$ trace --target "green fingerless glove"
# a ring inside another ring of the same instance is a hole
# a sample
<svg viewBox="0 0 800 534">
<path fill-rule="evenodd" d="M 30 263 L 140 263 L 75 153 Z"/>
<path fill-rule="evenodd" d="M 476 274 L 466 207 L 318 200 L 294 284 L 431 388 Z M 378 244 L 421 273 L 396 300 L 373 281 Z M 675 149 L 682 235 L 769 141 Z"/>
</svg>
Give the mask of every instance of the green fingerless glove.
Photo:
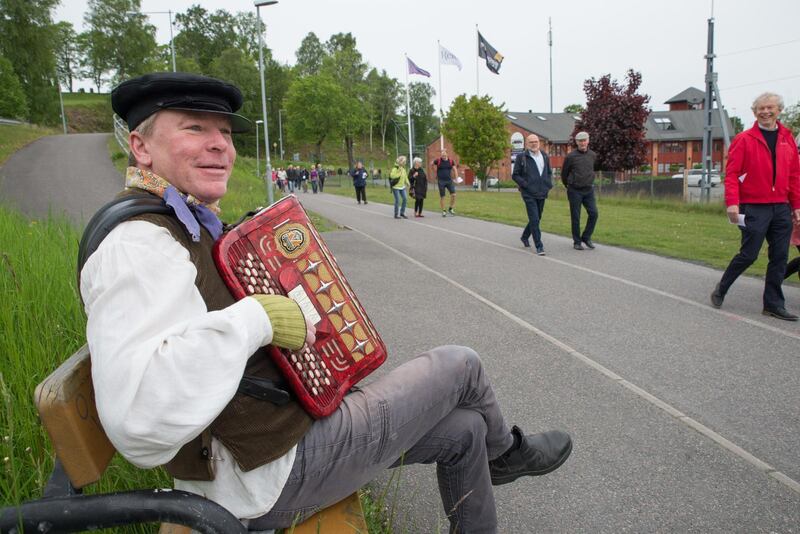
<svg viewBox="0 0 800 534">
<path fill-rule="evenodd" d="M 271 344 L 283 348 L 294 350 L 300 349 L 305 342 L 307 331 L 305 318 L 298 304 L 290 298 L 278 295 L 255 294 L 250 296 L 261 304 L 268 316 L 272 325 L 273 335 Z"/>
</svg>

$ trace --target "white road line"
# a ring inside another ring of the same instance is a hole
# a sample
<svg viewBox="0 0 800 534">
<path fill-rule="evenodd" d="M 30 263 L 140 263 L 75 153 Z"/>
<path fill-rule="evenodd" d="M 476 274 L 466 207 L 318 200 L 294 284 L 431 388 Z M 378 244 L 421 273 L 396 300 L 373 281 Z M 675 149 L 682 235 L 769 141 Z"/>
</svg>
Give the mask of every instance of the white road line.
<svg viewBox="0 0 800 534">
<path fill-rule="evenodd" d="M 782 335 L 793 339 L 800 340 L 800 334 L 788 331 L 738 314 L 714 308 L 709 305 L 665 291 L 589 268 L 577 265 L 548 256 L 540 257 L 536 256 L 537 261 L 545 260 L 601 277 L 632 287 L 645 291 L 710 312 L 754 326 L 770 332 Z M 522 249 L 461 232 L 428 224 L 421 221 L 409 221 L 428 228 L 502 248 L 519 253 L 533 256 L 530 252 Z M 364 210 L 371 214 L 383 217 L 391 218 L 393 217 L 382 213 L 377 213 L 370 210 Z M 319 200 L 342 208 L 342 204 L 325 200 Z"/>
<path fill-rule="evenodd" d="M 594 369 L 642 399 L 665 412 L 685 426 L 712 440 L 724 449 L 735 455 L 788 488 L 800 494 L 800 482 L 789 477 L 708 427 L 643 389 L 628 381 L 616 373 L 594 360 L 488 299 L 432 268 L 360 230 L 351 228 L 355 232 L 396 254 L 410 263 L 438 277 L 469 295 L 529 331 L 550 343 L 586 365 Z"/>
</svg>

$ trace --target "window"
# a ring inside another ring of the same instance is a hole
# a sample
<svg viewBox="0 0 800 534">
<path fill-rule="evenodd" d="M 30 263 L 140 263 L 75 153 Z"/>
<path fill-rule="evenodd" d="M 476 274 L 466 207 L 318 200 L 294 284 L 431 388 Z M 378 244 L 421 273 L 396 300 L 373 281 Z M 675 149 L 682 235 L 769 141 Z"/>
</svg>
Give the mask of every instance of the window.
<svg viewBox="0 0 800 534">
<path fill-rule="evenodd" d="M 514 115 L 507 114 L 507 117 L 511 120 L 517 120 L 517 117 L 513 116 Z"/>
<path fill-rule="evenodd" d="M 537 115 L 537 117 L 538 119 L 543 121 L 547 121 L 547 118 L 541 115 Z"/>
<path fill-rule="evenodd" d="M 567 146 L 563 144 L 552 144 L 548 153 L 551 157 L 552 156 L 560 157 L 565 155 Z"/>
<path fill-rule="evenodd" d="M 679 142 L 663 142 L 659 144 L 659 153 L 683 153 L 684 149 L 683 143 Z"/>
<path fill-rule="evenodd" d="M 657 129 L 662 130 L 673 130 L 675 129 L 672 123 L 670 118 L 666 117 L 655 117 L 653 120 L 655 124 Z"/>
</svg>

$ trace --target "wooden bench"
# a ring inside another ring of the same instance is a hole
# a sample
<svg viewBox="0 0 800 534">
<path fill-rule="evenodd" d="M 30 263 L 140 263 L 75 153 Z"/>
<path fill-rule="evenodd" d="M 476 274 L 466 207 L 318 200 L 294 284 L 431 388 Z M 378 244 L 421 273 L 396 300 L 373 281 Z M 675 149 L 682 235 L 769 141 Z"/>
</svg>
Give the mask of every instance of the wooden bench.
<svg viewBox="0 0 800 534">
<path fill-rule="evenodd" d="M 75 532 L 142 523 L 161 522 L 160 534 L 185 534 L 193 530 L 206 534 L 248 533 L 246 529 L 238 519 L 216 503 L 191 493 L 168 489 L 139 490 L 97 495 L 82 495 L 82 488 L 98 481 L 108 466 L 115 452 L 100 423 L 95 404 L 91 375 L 91 363 L 88 349 L 85 345 L 43 381 L 35 390 L 35 401 L 42 422 L 51 440 L 56 456 L 54 469 L 40 499 L 17 506 L 0 509 L 0 532 L 14 534 L 29 532 Z M 318 513 L 291 530 L 294 534 L 339 534 L 368 533 L 358 494 L 352 496 Z"/>
</svg>

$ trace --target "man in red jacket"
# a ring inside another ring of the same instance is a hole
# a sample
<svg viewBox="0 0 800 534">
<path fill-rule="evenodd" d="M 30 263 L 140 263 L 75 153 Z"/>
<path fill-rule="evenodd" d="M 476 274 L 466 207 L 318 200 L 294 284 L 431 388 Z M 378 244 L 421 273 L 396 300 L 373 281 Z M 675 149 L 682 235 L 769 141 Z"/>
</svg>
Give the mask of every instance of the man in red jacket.
<svg viewBox="0 0 800 534">
<path fill-rule="evenodd" d="M 776 120 L 783 109 L 783 98 L 773 93 L 765 93 L 756 98 L 752 107 L 756 120 L 753 127 L 737 135 L 731 143 L 725 179 L 725 198 L 728 218 L 734 224 L 738 224 L 742 233 L 742 244 L 739 252 L 731 261 L 711 296 L 711 304 L 719 309 L 727 292 L 736 279 L 756 260 L 765 238 L 768 244 L 769 261 L 766 274 L 763 298 L 763 314 L 787 321 L 798 321 L 798 316 L 787 311 L 781 286 L 784 276 L 793 221 L 800 224 L 800 163 L 797 147 L 790 131 Z"/>
</svg>

